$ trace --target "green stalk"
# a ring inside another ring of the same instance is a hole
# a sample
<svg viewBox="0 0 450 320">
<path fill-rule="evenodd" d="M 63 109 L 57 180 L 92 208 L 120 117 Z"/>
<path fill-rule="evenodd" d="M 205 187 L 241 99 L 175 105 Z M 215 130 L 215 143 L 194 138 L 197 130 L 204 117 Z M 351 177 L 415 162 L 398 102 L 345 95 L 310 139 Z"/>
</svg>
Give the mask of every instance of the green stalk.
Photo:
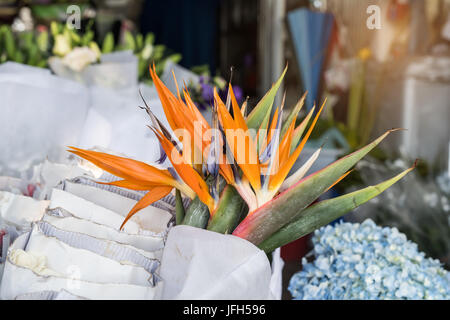
<svg viewBox="0 0 450 320">
<path fill-rule="evenodd" d="M 177 225 L 181 224 L 185 216 L 185 211 L 184 206 L 182 200 L 181 193 L 177 188 L 176 191 L 176 201 L 175 205 L 176 213 L 176 225 Z"/>
<path fill-rule="evenodd" d="M 210 215 L 208 207 L 200 201 L 199 197 L 195 197 L 191 202 L 186 211 L 185 216 L 181 224 L 184 225 L 188 225 L 193 227 L 197 227 L 202 229 L 206 228 Z"/>
<path fill-rule="evenodd" d="M 105 37 L 102 46 L 102 53 L 105 54 L 113 52 L 115 44 L 114 36 L 112 32 L 108 32 Z"/>
<path fill-rule="evenodd" d="M 377 185 L 368 187 L 351 193 L 328 200 L 325 200 L 311 206 L 295 215 L 293 221 L 280 229 L 257 246 L 268 254 L 277 248 L 285 245 L 302 237 L 331 222 L 352 210 L 377 196 L 402 178 L 416 166 L 408 169 L 394 177 Z"/>
<path fill-rule="evenodd" d="M 355 69 L 352 75 L 352 82 L 349 95 L 349 97 L 347 123 L 348 128 L 352 131 L 357 132 L 360 116 L 362 105 L 363 94 L 364 90 L 365 76 L 364 63 L 358 58 L 355 63 Z"/>
<path fill-rule="evenodd" d="M 6 52 L 9 59 L 15 61 L 16 59 L 16 48 L 14 38 L 10 28 L 5 27 L 3 37 L 4 35 L 4 40 Z"/>
<path fill-rule="evenodd" d="M 232 232 L 238 224 L 240 220 L 242 214 L 242 210 L 245 205 L 245 203 L 236 190 L 233 186 L 227 185 L 223 191 L 216 210 L 207 227 L 208 230 L 226 234 L 232 233 Z"/>
</svg>

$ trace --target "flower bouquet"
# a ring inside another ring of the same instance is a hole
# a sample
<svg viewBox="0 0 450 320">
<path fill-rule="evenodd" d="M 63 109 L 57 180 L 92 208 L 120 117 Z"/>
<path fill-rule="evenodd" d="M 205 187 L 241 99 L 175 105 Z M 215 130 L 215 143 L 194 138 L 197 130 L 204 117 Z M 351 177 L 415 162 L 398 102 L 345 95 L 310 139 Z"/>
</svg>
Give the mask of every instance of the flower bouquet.
<svg viewBox="0 0 450 320">
<path fill-rule="evenodd" d="M 146 193 L 129 211 L 120 226 L 121 231 L 141 211 L 175 191 L 175 227 L 170 229 L 161 261 L 161 276 L 165 282 L 162 298 L 270 298 L 270 264 L 264 253 L 269 254 L 279 247 L 299 238 L 332 221 L 378 195 L 413 170 L 414 166 L 383 182 L 342 196 L 312 204 L 318 197 L 344 178 L 354 165 L 394 130 L 390 130 L 366 146 L 320 170 L 308 176 L 306 174 L 321 152 L 320 148 L 292 176 L 288 175 L 310 135 L 324 107 L 325 101 L 318 110 L 314 107 L 307 118 L 297 126 L 295 120 L 302 106 L 300 102 L 288 115 L 282 124 L 284 101 L 271 116 L 274 99 L 286 70 L 251 112 L 247 113 L 246 103 L 239 105 L 230 84 L 225 103 L 220 97 L 216 89 L 213 90 L 212 125 L 205 121 L 186 89 L 172 94 L 157 76 L 154 66 L 150 71 L 170 128 L 165 127 L 146 104 L 144 108 L 150 119 L 149 128 L 160 142 L 160 163 L 167 163 L 167 168 L 101 152 L 71 147 L 69 151 L 121 179 L 102 183 L 108 186 L 133 190 Z"/>
<path fill-rule="evenodd" d="M 118 89 L 138 86 L 137 85 L 138 78 L 137 73 L 137 57 L 130 51 L 126 51 L 118 53 L 102 54 L 98 45 L 94 40 L 94 33 L 88 24 L 87 30 L 84 34 L 80 34 L 73 29 L 68 28 L 67 25 L 62 25 L 54 22 L 50 25 L 54 41 L 52 51 L 54 56 L 50 57 L 48 62 L 51 69 L 57 75 L 83 83 L 90 86 L 98 86 Z"/>
<path fill-rule="evenodd" d="M 5 25 L 0 27 L 0 64 L 9 61 L 20 63 L 43 68 L 47 67 L 47 60 L 49 55 L 48 51 L 49 43 L 49 36 L 48 31 L 43 28 L 38 28 L 36 33 L 29 31 L 14 34 L 9 26 Z"/>
</svg>

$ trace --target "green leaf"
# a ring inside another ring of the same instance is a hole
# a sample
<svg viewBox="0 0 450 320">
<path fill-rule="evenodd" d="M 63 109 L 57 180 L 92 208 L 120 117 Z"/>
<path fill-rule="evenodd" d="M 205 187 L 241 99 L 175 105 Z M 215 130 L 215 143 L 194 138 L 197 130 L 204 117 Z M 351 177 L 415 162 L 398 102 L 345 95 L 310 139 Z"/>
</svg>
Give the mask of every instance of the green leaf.
<svg viewBox="0 0 450 320">
<path fill-rule="evenodd" d="M 136 35 L 136 50 L 138 51 L 142 50 L 144 42 L 143 35 L 139 33 L 139 34 Z"/>
<path fill-rule="evenodd" d="M 15 52 L 14 60 L 12 60 L 18 63 L 23 63 L 25 62 L 25 58 L 22 52 L 18 50 L 18 51 Z"/>
<path fill-rule="evenodd" d="M 185 216 L 185 211 L 184 206 L 182 200 L 181 193 L 177 188 L 176 191 L 176 201 L 175 205 L 176 215 L 176 225 L 177 225 L 181 224 Z"/>
<path fill-rule="evenodd" d="M 299 128 L 299 130 L 295 132 L 293 138 L 292 136 L 291 148 L 290 152 L 292 153 L 296 148 L 313 114 L 315 109 L 315 107 L 310 110 L 310 111 L 303 121 L 301 123 L 298 128 Z"/>
<path fill-rule="evenodd" d="M 267 118 L 267 114 L 269 114 L 269 118 L 272 110 L 273 103 L 279 88 L 287 70 L 287 65 L 282 74 L 277 81 L 272 87 L 259 102 L 246 119 L 247 125 L 249 128 L 258 130 L 263 122 Z M 265 128 L 264 126 L 263 129 L 267 129 L 267 123 Z"/>
<path fill-rule="evenodd" d="M 93 41 L 94 37 L 94 33 L 93 31 L 89 31 L 85 33 L 81 41 L 83 46 L 88 46 L 91 41 Z M 75 34 L 74 31 L 73 34 Z"/>
<path fill-rule="evenodd" d="M 147 33 L 145 39 L 145 45 L 153 45 L 154 41 L 154 34 L 152 33 Z"/>
<path fill-rule="evenodd" d="M 131 50 L 134 52 L 136 47 L 134 38 L 130 31 L 126 31 L 124 34 L 124 42 L 125 40 L 124 49 L 127 50 Z"/>
<path fill-rule="evenodd" d="M 371 143 L 357 151 L 345 157 L 338 160 L 325 168 L 310 175 L 288 189 L 275 198 L 258 209 L 251 215 L 246 218 L 235 230 L 233 234 L 249 241 L 257 245 L 266 239 L 275 232 L 291 221 L 294 216 L 300 211 L 304 209 L 314 201 L 345 173 L 384 139 L 392 131 L 391 129 Z"/>
<path fill-rule="evenodd" d="M 39 50 L 37 46 L 38 45 L 34 45 L 29 48 L 27 64 L 33 66 L 34 66 L 38 63 L 39 59 Z"/>
<path fill-rule="evenodd" d="M 54 36 L 52 37 L 54 37 L 59 34 L 62 30 L 61 31 L 62 27 L 62 26 L 56 22 L 54 21 L 52 21 L 50 25 L 51 34 Z"/>
<path fill-rule="evenodd" d="M 37 43 L 38 47 L 41 52 L 47 52 L 49 47 L 49 35 L 47 31 L 41 31 L 37 37 Z"/>
<path fill-rule="evenodd" d="M 5 48 L 8 58 L 15 61 L 16 55 L 16 46 L 14 38 L 10 28 L 5 28 L 3 32 Z"/>
<path fill-rule="evenodd" d="M 173 54 L 169 55 L 166 59 L 166 61 L 170 61 L 174 63 L 178 63 L 182 59 L 182 55 L 178 53 Z"/>
<path fill-rule="evenodd" d="M 234 187 L 227 185 L 223 191 L 219 202 L 214 214 L 210 220 L 207 229 L 213 231 L 225 234 L 230 234 L 235 228 L 238 224 L 242 213 L 242 210 L 245 205 L 244 201 Z"/>
<path fill-rule="evenodd" d="M 292 121 L 296 121 L 298 115 L 300 111 L 304 104 L 307 93 L 306 91 L 304 94 L 299 100 L 295 106 L 290 113 L 283 125 L 280 136 L 283 137 L 287 131 L 292 122 Z"/>
<path fill-rule="evenodd" d="M 302 237 L 327 224 L 347 213 L 377 196 L 390 187 L 402 178 L 408 173 L 416 167 L 413 166 L 394 177 L 379 184 L 372 186 L 341 196 L 331 199 L 319 202 L 298 213 L 293 217 L 293 221 L 283 227 L 277 231 L 268 238 L 257 246 L 268 254 L 277 248 L 285 245 Z"/>
<path fill-rule="evenodd" d="M 105 37 L 102 46 L 102 53 L 105 54 L 113 52 L 115 44 L 114 36 L 112 32 L 108 32 Z"/>
<path fill-rule="evenodd" d="M 362 105 L 364 92 L 365 74 L 363 64 L 363 62 L 358 59 L 356 61 L 355 69 L 352 74 L 352 82 L 349 94 L 348 112 L 347 119 L 347 125 L 349 129 L 353 131 L 357 131 L 359 122 Z"/>
</svg>

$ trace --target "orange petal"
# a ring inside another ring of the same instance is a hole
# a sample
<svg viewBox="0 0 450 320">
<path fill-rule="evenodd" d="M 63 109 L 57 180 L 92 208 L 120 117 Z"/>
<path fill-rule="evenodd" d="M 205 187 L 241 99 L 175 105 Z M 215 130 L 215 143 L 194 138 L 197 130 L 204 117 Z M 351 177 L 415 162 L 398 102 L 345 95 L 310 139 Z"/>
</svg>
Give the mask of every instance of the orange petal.
<svg viewBox="0 0 450 320">
<path fill-rule="evenodd" d="M 159 200 L 169 194 L 173 188 L 174 187 L 166 186 L 156 186 L 158 187 L 154 187 L 139 201 L 136 204 L 131 210 L 126 217 L 120 228 L 120 230 L 122 230 L 127 221 L 136 213 L 140 210 L 145 208 L 149 206 L 153 203 Z"/>
<path fill-rule="evenodd" d="M 230 114 L 218 95 L 216 90 L 214 90 L 215 98 L 218 107 L 218 111 L 227 140 L 234 157 L 237 163 L 242 170 L 244 174 L 248 179 L 255 190 L 260 190 L 261 186 L 260 175 L 260 167 L 259 160 L 253 139 L 251 137 L 249 131 L 244 128 L 239 127 Z M 239 146 L 243 146 L 244 150 L 238 150 Z"/>
<path fill-rule="evenodd" d="M 270 190 L 275 190 L 279 188 L 284 180 L 297 159 L 301 152 L 309 137 L 312 132 L 319 117 L 323 109 L 326 102 L 326 98 L 320 109 L 317 113 L 308 131 L 303 139 L 299 145 L 288 159 L 276 174 L 272 176 L 270 180 L 269 187 Z"/>
<path fill-rule="evenodd" d="M 310 119 L 316 108 L 314 105 L 313 107 L 308 114 L 303 120 L 299 126 L 294 130 L 293 137 L 293 143 L 291 146 L 291 152 L 293 152 L 297 146 L 298 141 L 300 141 L 301 136 L 306 128 L 306 127 L 308 124 Z"/>
<path fill-rule="evenodd" d="M 198 196 L 200 200 L 210 208 L 210 212 L 213 212 L 214 201 L 209 192 L 209 187 L 199 174 L 191 165 L 184 162 L 182 156 L 168 139 L 160 132 L 154 129 L 153 129 L 162 146 L 173 166 L 181 178 Z M 174 159 L 174 154 L 178 158 Z"/>
<path fill-rule="evenodd" d="M 348 175 L 353 171 L 353 170 L 354 169 L 350 170 L 344 174 L 335 182 L 327 189 L 323 192 L 327 192 L 329 190 L 341 181 Z"/>
<path fill-rule="evenodd" d="M 269 144 L 275 132 L 276 126 L 277 126 L 278 118 L 279 108 L 277 107 L 274 113 L 274 115 L 269 128 L 267 138 L 266 143 Z"/>
<path fill-rule="evenodd" d="M 74 150 L 67 150 L 91 162 L 102 169 L 112 174 L 127 180 L 136 181 L 149 181 L 156 184 L 169 185 L 173 186 L 175 181 L 167 170 L 162 170 L 139 161 L 95 151 L 85 150 L 73 147 L 69 147 Z"/>
<path fill-rule="evenodd" d="M 284 161 L 289 158 L 292 140 L 295 127 L 295 121 L 292 121 L 290 126 L 289 126 L 288 130 L 283 137 L 283 138 L 280 144 L 279 152 L 279 156 L 278 158 L 280 162 L 280 165 L 283 165 Z"/>
<path fill-rule="evenodd" d="M 168 94 L 166 88 L 154 71 L 150 67 L 150 74 L 151 76 L 161 102 L 166 118 L 168 121 L 170 126 L 174 131 L 178 128 L 177 124 L 175 120 L 176 115 L 174 114 Z"/>
<path fill-rule="evenodd" d="M 229 84 L 229 91 L 230 93 L 233 110 L 234 119 L 236 123 L 236 125 L 240 128 L 242 128 L 247 131 L 249 129 L 248 128 L 242 114 L 234 94 L 231 84 Z"/>
<path fill-rule="evenodd" d="M 120 181 L 106 182 L 101 182 L 97 181 L 96 183 L 104 185 L 110 185 L 119 187 L 133 190 L 144 191 L 149 190 L 154 187 L 158 185 L 147 182 L 139 181 L 119 180 Z"/>
</svg>

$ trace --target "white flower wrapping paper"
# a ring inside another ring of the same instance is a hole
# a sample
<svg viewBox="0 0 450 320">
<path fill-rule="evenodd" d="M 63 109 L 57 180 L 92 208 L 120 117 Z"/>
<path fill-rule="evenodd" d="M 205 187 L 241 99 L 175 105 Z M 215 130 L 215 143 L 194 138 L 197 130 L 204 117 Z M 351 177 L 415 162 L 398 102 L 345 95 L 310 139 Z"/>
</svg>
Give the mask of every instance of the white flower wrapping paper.
<svg viewBox="0 0 450 320">
<path fill-rule="evenodd" d="M 85 175 L 79 178 L 65 180 L 52 190 L 49 201 L 40 201 L 29 198 L 37 207 L 25 221 L 29 231 L 34 221 L 32 231 L 21 235 L 10 247 L 0 290 L 0 299 L 235 299 L 281 299 L 281 273 L 283 262 L 276 253 L 271 266 L 265 254 L 249 242 L 236 237 L 185 226 L 179 226 L 168 229 L 171 213 L 152 206 L 137 214 L 122 232 L 118 231 L 124 216 L 136 202 L 134 193 L 119 195 L 115 189 L 96 188 L 95 184 L 87 185 L 92 177 Z M 24 261 L 34 254 L 36 263 L 21 264 L 11 257 L 12 251 Z M 54 167 L 50 162 L 43 166 L 35 167 L 41 169 Z M 57 170 L 68 173 L 73 172 L 67 164 L 67 170 Z M 45 270 L 45 275 L 39 274 L 38 270 Z M 47 204 L 50 209 L 44 212 Z"/>
<path fill-rule="evenodd" d="M 33 162 L 41 161 L 47 157 L 55 161 L 61 161 L 67 156 L 63 150 L 66 145 L 77 145 L 86 118 L 88 107 L 88 93 L 84 87 L 77 83 L 50 74 L 48 70 L 23 66 L 10 62 L 0 65 L 0 150 L 0 172 L 21 171 L 30 167 Z"/>
<path fill-rule="evenodd" d="M 49 201 L 39 201 L 27 196 L 18 195 L 8 192 L 0 191 L 0 220 L 20 230 L 28 231 L 32 223 L 41 219 L 44 214 L 47 207 L 48 207 Z"/>
<path fill-rule="evenodd" d="M 54 291 L 58 292 L 65 290 L 73 295 L 88 299 L 109 299 L 113 300 L 118 299 L 130 300 L 137 299 L 154 299 L 158 297 L 159 287 L 141 286 L 128 284 L 110 283 L 101 283 L 81 280 L 76 268 L 70 269 L 70 277 L 63 277 L 49 276 L 45 277 L 41 276 L 29 269 L 17 265 L 7 259 L 0 289 L 0 299 L 14 299 L 25 294 L 38 293 L 44 291 Z M 19 237 L 12 245 L 9 250 L 25 249 L 29 234 L 27 233 Z"/>
<path fill-rule="evenodd" d="M 138 58 L 130 51 L 124 51 L 101 55 L 99 63 L 94 63 L 98 60 L 94 50 L 87 48 L 76 48 L 62 58 L 56 57 L 51 57 L 48 62 L 51 69 L 54 73 L 61 77 L 79 82 L 88 86 L 96 86 L 114 89 L 123 89 L 133 87 L 137 87 L 138 81 Z"/>
<path fill-rule="evenodd" d="M 271 267 L 265 253 L 246 240 L 230 235 L 226 235 L 188 226 L 175 226 L 170 230 L 163 254 L 160 273 L 165 282 L 161 299 L 208 299 L 233 300 L 252 299 L 256 300 L 273 298 L 270 288 L 271 274 Z"/>
</svg>

